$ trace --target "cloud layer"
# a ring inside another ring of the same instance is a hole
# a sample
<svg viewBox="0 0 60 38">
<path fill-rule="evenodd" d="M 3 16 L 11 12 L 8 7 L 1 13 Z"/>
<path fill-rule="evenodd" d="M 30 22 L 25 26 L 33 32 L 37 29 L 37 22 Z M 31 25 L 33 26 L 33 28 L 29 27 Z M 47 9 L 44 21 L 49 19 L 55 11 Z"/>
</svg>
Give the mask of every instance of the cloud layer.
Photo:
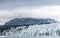
<svg viewBox="0 0 60 38">
<path fill-rule="evenodd" d="M 60 0 L 0 0 L 0 10 L 3 9 L 13 9 L 17 7 L 27 7 L 36 6 L 49 5 L 60 5 Z"/>
<path fill-rule="evenodd" d="M 39 7 L 31 7 L 25 8 L 27 7 L 23 8 L 19 8 L 10 10 L 0 10 L 0 18 L 6 18 L 4 17 L 8 18 L 12 18 L 23 17 L 29 17 L 42 18 L 56 18 L 60 17 L 60 6 L 41 6 Z"/>
<path fill-rule="evenodd" d="M 0 0 L 0 21 L 1 23 L 5 23 L 7 20 L 10 20 L 11 18 L 22 18 L 23 16 L 25 19 L 26 17 L 31 17 L 31 18 L 52 18 L 57 20 L 60 20 L 60 0 Z M 4 19 L 2 20 L 2 19 Z M 3 20 L 5 20 L 3 21 Z"/>
<path fill-rule="evenodd" d="M 9 21 L 11 18 L 25 18 L 28 17 L 28 18 L 31 17 L 31 18 L 52 18 L 52 19 L 55 19 L 57 20 L 60 21 L 60 6 L 38 6 L 38 7 L 22 7 L 22 8 L 16 8 L 16 9 L 12 9 L 12 10 L 0 10 L 0 18 L 1 20 L 0 21 L 1 24 L 2 24 L 8 21 L 7 20 Z M 1 18 L 3 18 L 1 19 Z M 5 20 L 4 19 L 5 18 Z M 8 18 L 8 19 L 7 18 Z M 3 19 L 3 20 L 2 20 Z M 3 21 L 4 20 L 4 21 Z"/>
</svg>

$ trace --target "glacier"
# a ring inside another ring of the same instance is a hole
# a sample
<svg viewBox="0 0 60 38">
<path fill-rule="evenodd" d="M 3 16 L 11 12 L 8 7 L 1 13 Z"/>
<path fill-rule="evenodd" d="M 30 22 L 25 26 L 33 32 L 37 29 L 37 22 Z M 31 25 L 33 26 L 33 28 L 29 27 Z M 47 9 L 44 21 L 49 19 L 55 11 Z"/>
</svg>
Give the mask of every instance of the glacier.
<svg viewBox="0 0 60 38">
<path fill-rule="evenodd" d="M 39 25 L 37 24 L 35 25 L 31 25 L 27 28 L 25 28 L 25 26 L 21 28 L 22 27 L 12 28 L 10 29 L 8 33 L 7 31 L 9 30 L 6 31 L 6 29 L 4 32 L 0 33 L 0 38 L 60 38 L 60 23 L 59 22 L 58 23 L 46 24 Z"/>
</svg>

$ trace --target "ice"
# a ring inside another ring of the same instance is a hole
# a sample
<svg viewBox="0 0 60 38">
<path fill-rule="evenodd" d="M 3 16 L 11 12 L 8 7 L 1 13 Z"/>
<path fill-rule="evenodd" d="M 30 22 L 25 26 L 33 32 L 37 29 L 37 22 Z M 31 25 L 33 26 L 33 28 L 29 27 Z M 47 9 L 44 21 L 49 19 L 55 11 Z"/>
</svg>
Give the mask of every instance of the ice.
<svg viewBox="0 0 60 38">
<path fill-rule="evenodd" d="M 60 33 L 60 23 L 52 23 L 52 24 L 42 24 L 42 25 L 38 25 L 37 23 L 36 25 L 31 25 L 26 29 L 24 27 L 22 27 L 22 30 L 19 30 L 20 29 L 20 27 L 18 27 L 16 29 L 12 28 L 9 32 L 5 32 L 6 33 L 5 36 L 0 36 L 0 38 L 60 38 L 60 34 L 59 33 Z M 4 33 L 4 32 L 3 33 Z"/>
</svg>

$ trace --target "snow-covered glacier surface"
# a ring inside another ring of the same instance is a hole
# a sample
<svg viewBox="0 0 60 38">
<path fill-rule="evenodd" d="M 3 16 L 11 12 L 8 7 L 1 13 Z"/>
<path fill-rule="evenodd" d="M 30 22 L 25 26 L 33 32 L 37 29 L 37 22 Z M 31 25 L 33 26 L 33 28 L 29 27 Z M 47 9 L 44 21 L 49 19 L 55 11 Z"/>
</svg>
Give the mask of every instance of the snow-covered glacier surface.
<svg viewBox="0 0 60 38">
<path fill-rule="evenodd" d="M 53 23 L 51 24 L 47 24 L 37 25 L 39 24 L 29 26 L 28 28 L 23 28 L 23 26 L 21 31 L 20 28 L 21 27 L 14 28 L 16 29 L 12 28 L 11 29 L 9 32 L 4 31 L 2 34 L 1 36 L 0 34 L 0 38 L 60 38 L 60 23 Z"/>
</svg>

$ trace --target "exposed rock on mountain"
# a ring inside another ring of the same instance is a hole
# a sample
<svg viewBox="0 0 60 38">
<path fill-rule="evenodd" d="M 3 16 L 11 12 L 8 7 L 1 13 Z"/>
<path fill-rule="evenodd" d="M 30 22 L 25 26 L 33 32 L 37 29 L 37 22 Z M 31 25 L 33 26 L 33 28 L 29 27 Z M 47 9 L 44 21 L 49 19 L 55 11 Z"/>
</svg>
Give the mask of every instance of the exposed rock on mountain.
<svg viewBox="0 0 60 38">
<path fill-rule="evenodd" d="M 19 25 L 30 24 L 48 24 L 57 22 L 53 19 L 40 19 L 28 18 L 17 18 L 13 19 L 5 23 L 5 25 Z"/>
</svg>

